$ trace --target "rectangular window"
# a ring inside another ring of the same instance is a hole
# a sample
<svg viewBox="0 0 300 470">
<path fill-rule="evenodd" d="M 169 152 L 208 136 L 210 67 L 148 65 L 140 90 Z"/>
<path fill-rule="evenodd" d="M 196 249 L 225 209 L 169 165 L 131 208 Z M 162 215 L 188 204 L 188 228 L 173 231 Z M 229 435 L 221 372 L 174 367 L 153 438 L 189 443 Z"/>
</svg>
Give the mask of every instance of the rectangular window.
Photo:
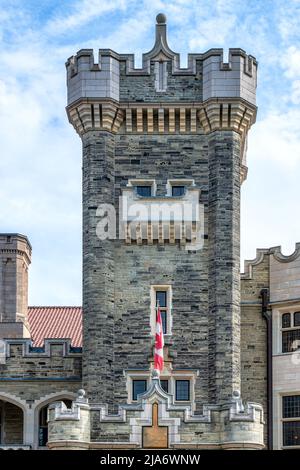
<svg viewBox="0 0 300 470">
<path fill-rule="evenodd" d="M 300 421 L 286 421 L 288 422 L 283 422 L 283 445 L 286 446 L 296 446 L 300 445 Z"/>
<path fill-rule="evenodd" d="M 179 186 L 172 186 L 172 196 L 175 197 L 181 196 L 184 195 L 185 191 L 185 186 L 181 186 L 183 185 Z"/>
<path fill-rule="evenodd" d="M 167 311 L 168 313 L 167 296 L 167 291 L 158 291 L 157 289 L 156 294 L 156 306 L 158 306 L 159 304 L 160 309 L 162 322 L 163 332 L 165 334 L 167 334 L 168 326 Z"/>
<path fill-rule="evenodd" d="M 283 399 L 283 418 L 300 418 L 300 395 L 296 395 L 292 396 L 284 396 Z"/>
<path fill-rule="evenodd" d="M 300 446 L 300 395 L 295 395 L 291 396 L 286 396 L 282 397 L 282 407 L 283 429 L 283 446 Z"/>
<path fill-rule="evenodd" d="M 147 380 L 133 380 L 132 383 L 132 400 L 137 400 L 137 396 L 145 392 L 147 388 Z"/>
<path fill-rule="evenodd" d="M 156 293 L 156 301 L 157 305 L 158 305 L 162 308 L 163 308 L 167 307 L 167 292 L 165 291 L 161 291 L 157 290 Z"/>
<path fill-rule="evenodd" d="M 175 397 L 176 401 L 189 401 L 190 399 L 190 381 L 188 380 L 176 380 L 176 392 Z"/>
<path fill-rule="evenodd" d="M 294 351 L 300 348 L 300 312 L 296 312 L 292 313 L 288 312 L 283 314 L 281 319 L 282 329 L 282 353 L 290 352 Z"/>
<path fill-rule="evenodd" d="M 162 389 L 166 392 L 168 393 L 169 385 L 169 381 L 167 380 L 160 380 L 160 384 Z"/>
<path fill-rule="evenodd" d="M 161 314 L 162 324 L 163 333 L 164 335 L 167 334 L 167 311 L 165 310 L 161 310 Z"/>
<path fill-rule="evenodd" d="M 282 315 L 282 328 L 289 328 L 291 325 L 291 317 L 290 313 L 286 313 Z"/>
<path fill-rule="evenodd" d="M 136 191 L 139 196 L 146 197 L 151 197 L 152 193 L 152 186 L 144 185 L 142 186 L 136 186 Z"/>
<path fill-rule="evenodd" d="M 151 285 L 150 295 L 151 303 L 150 315 L 151 335 L 155 336 L 156 321 L 157 307 L 159 305 L 162 321 L 162 326 L 164 335 L 172 335 L 172 290 L 170 285 Z"/>
<path fill-rule="evenodd" d="M 294 315 L 294 327 L 300 327 L 300 312 L 295 312 Z"/>
</svg>

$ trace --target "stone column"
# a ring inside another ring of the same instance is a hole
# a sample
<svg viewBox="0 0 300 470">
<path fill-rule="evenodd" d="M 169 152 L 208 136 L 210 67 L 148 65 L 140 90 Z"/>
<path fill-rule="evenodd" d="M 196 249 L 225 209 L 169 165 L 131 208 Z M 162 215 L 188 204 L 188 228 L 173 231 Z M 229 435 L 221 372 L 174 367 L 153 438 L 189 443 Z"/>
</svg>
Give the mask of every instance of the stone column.
<svg viewBox="0 0 300 470">
<path fill-rule="evenodd" d="M 24 445 L 30 445 L 32 449 L 35 445 L 34 438 L 34 429 L 35 425 L 34 414 L 34 409 L 30 408 L 27 408 L 24 412 Z"/>
<path fill-rule="evenodd" d="M 240 264 L 240 136 L 234 131 L 215 131 L 209 135 L 209 231 L 209 346 L 210 400 L 220 402 L 230 399 L 235 390 L 240 390 L 240 274 L 239 270 Z"/>
<path fill-rule="evenodd" d="M 241 100 L 235 99 L 211 99 L 204 103 L 199 115 L 200 121 L 208 137 L 209 185 L 209 225 L 208 229 L 209 245 L 209 394 L 211 403 L 220 403 L 229 402 L 235 392 L 240 392 L 240 237 L 240 186 L 246 174 L 244 157 L 244 151 L 248 129 L 254 120 L 256 110 L 254 106 Z"/>
</svg>

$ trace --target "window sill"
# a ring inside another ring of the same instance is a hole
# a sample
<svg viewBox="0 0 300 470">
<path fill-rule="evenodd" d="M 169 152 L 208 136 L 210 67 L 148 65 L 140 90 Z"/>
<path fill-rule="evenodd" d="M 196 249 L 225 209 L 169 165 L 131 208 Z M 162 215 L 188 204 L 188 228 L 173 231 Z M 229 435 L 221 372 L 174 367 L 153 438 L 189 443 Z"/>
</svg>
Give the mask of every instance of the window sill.
<svg viewBox="0 0 300 470">
<path fill-rule="evenodd" d="M 286 356 L 291 355 L 296 353 L 300 353 L 300 348 L 294 351 L 288 352 L 280 352 L 273 354 L 273 357 L 284 356 Z"/>
<path fill-rule="evenodd" d="M 300 449 L 300 445 L 294 445 L 292 446 L 282 446 L 281 449 L 284 450 L 298 450 Z"/>
</svg>

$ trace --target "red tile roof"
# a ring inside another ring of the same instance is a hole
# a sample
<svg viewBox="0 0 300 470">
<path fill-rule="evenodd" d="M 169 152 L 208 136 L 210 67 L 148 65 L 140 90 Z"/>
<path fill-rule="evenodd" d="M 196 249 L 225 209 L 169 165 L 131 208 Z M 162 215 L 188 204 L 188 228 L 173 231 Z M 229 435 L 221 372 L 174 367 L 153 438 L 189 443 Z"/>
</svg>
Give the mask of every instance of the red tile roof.
<svg viewBox="0 0 300 470">
<path fill-rule="evenodd" d="M 72 347 L 82 347 L 82 307 L 70 307 L 43 306 L 39 307 L 28 307 L 28 317 L 31 335 L 34 347 L 42 347 L 45 338 L 70 338 Z"/>
</svg>

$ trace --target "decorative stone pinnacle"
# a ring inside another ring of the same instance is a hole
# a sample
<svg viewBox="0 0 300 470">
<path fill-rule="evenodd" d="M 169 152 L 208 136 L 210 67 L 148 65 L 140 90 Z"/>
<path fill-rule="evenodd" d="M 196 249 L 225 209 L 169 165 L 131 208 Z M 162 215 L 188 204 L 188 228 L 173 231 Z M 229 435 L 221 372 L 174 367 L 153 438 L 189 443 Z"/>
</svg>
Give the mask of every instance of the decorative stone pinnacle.
<svg viewBox="0 0 300 470">
<path fill-rule="evenodd" d="M 162 13 L 160 13 L 156 16 L 156 20 L 157 24 L 165 24 L 167 20 L 166 15 Z"/>
<path fill-rule="evenodd" d="M 77 393 L 76 402 L 77 403 L 82 403 L 86 404 L 88 403 L 88 399 L 86 397 L 86 393 L 84 389 L 79 389 Z"/>
<path fill-rule="evenodd" d="M 152 378 L 153 379 L 159 379 L 159 377 L 160 375 L 158 370 L 156 369 L 152 369 L 152 374 L 151 372 Z"/>
<path fill-rule="evenodd" d="M 77 393 L 78 393 L 78 398 L 83 399 L 81 398 L 85 398 L 86 393 L 84 389 L 79 389 Z"/>
<path fill-rule="evenodd" d="M 243 413 L 245 411 L 243 403 L 241 398 L 241 394 L 239 390 L 234 390 L 232 396 L 233 401 L 234 405 L 233 404 L 234 408 L 236 414 Z"/>
</svg>

